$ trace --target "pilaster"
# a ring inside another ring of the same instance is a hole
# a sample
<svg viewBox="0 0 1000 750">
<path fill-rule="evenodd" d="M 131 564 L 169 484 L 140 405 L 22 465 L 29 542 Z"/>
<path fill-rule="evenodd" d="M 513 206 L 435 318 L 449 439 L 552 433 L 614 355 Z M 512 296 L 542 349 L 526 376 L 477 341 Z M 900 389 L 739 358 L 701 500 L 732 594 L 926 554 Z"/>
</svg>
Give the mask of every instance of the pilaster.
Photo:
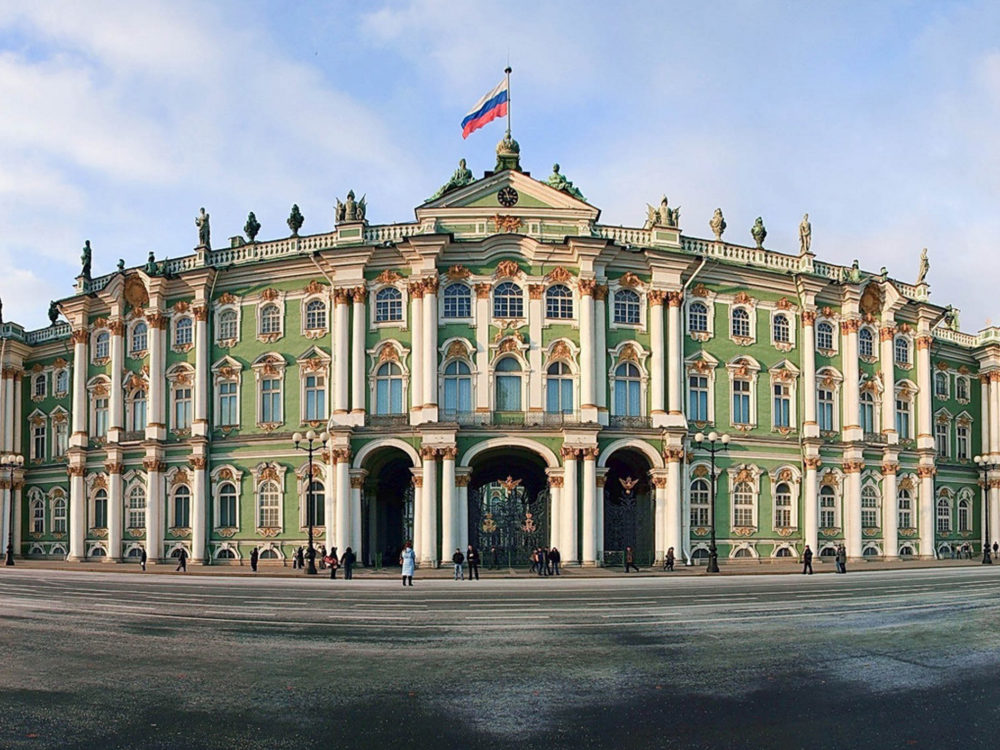
<svg viewBox="0 0 1000 750">
<path fill-rule="evenodd" d="M 882 510 L 883 558 L 889 560 L 897 559 L 898 553 L 898 487 L 897 483 L 898 463 L 898 452 L 888 448 L 884 451 L 881 469 L 882 477 Z"/>
</svg>

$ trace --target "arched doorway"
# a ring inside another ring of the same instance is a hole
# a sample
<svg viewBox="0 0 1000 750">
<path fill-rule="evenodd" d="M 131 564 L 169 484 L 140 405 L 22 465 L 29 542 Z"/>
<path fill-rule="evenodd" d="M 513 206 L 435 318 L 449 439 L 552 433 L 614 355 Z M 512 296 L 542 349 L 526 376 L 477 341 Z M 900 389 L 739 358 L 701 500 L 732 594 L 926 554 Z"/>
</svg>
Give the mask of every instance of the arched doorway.
<svg viewBox="0 0 1000 750">
<path fill-rule="evenodd" d="M 471 462 L 472 470 L 468 494 L 468 540 L 479 549 L 484 566 L 524 566 L 530 564 L 532 550 L 538 547 L 548 547 L 550 536 L 550 503 L 545 461 L 537 454 L 521 446 L 502 446 L 476 455 Z"/>
<path fill-rule="evenodd" d="M 367 473 L 362 494 L 362 545 L 359 556 L 359 561 L 366 565 L 396 566 L 404 543 L 413 537 L 414 494 L 412 480 L 413 461 L 403 450 L 393 447 L 385 447 L 374 451 L 365 458 L 364 465 Z"/>
<path fill-rule="evenodd" d="M 632 546 L 636 563 L 640 565 L 653 565 L 655 552 L 655 503 L 649 475 L 651 468 L 649 460 L 641 451 L 633 448 L 622 448 L 610 455 L 606 461 L 607 470 L 604 489 L 604 564 L 610 566 L 623 565 L 625 548 Z"/>
</svg>

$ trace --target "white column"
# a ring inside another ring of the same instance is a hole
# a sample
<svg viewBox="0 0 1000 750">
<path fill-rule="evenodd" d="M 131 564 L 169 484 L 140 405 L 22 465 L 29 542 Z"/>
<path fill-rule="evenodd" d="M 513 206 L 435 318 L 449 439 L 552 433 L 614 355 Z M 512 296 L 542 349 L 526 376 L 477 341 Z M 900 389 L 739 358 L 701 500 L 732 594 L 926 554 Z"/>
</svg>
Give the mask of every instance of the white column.
<svg viewBox="0 0 1000 750">
<path fill-rule="evenodd" d="M 682 500 L 681 463 L 684 453 L 683 449 L 669 449 L 665 451 L 667 462 L 667 472 L 665 492 L 665 504 L 664 543 L 665 548 L 674 547 L 675 556 L 679 557 L 679 551 L 683 549 L 682 518 L 683 504 Z"/>
<path fill-rule="evenodd" d="M 608 472 L 606 468 L 596 470 L 595 483 L 596 487 L 595 496 L 595 501 L 597 513 L 597 521 L 595 527 L 595 536 L 596 558 L 599 564 L 603 564 L 604 556 L 605 532 L 605 518 L 604 514 L 605 506 L 604 502 L 606 481 Z"/>
<path fill-rule="evenodd" d="M 682 329 L 680 311 L 683 300 L 682 292 L 671 292 L 668 296 L 668 350 L 667 375 L 669 383 L 668 394 L 668 412 L 671 417 L 672 422 L 676 422 L 682 418 L 683 391 L 682 386 L 683 378 Z"/>
<path fill-rule="evenodd" d="M 801 315 L 802 323 L 802 338 L 800 344 L 802 353 L 803 399 L 804 410 L 803 433 L 805 437 L 819 437 L 819 432 L 816 414 L 816 379 L 814 326 L 816 315 L 815 310 L 804 310 Z M 818 552 L 815 547 L 807 538 L 806 542 L 814 552 Z"/>
<path fill-rule="evenodd" d="M 335 470 L 336 514 L 335 545 L 338 549 L 338 553 L 342 555 L 351 542 L 352 527 L 351 523 L 351 492 L 349 468 L 350 452 L 347 448 L 333 451 L 336 462 Z"/>
<path fill-rule="evenodd" d="M 929 333 L 922 333 L 916 339 L 917 356 L 916 357 L 918 390 L 917 399 L 918 425 L 917 436 L 917 445 L 918 449 L 934 451 L 934 440 L 932 430 L 932 396 L 930 348 L 932 339 Z"/>
<path fill-rule="evenodd" d="M 192 563 L 204 564 L 207 557 L 207 532 L 208 522 L 207 479 L 206 474 L 207 460 L 205 456 L 192 456 L 189 460 L 193 472 L 191 525 L 192 541 Z"/>
<path fill-rule="evenodd" d="M 980 381 L 981 401 L 980 423 L 981 433 L 981 453 L 985 455 L 993 452 L 992 446 L 993 444 L 991 436 L 993 432 L 990 422 L 988 406 L 989 402 L 989 376 L 984 373 L 979 376 Z"/>
<path fill-rule="evenodd" d="M 410 404 L 411 424 L 419 424 L 422 420 L 420 414 L 422 410 L 424 390 L 423 382 L 424 368 L 423 362 L 424 356 L 423 332 L 424 326 L 423 301 L 423 288 L 421 282 L 414 282 L 409 285 L 409 292 L 411 299 L 411 318 L 410 322 L 412 331 L 411 339 L 410 372 Z"/>
<path fill-rule="evenodd" d="M 544 392 L 545 374 L 543 370 L 542 333 L 544 317 L 542 299 L 544 292 L 544 286 L 540 284 L 531 284 L 529 288 L 528 322 L 529 326 L 529 349 L 527 354 L 529 370 L 526 374 L 528 381 L 528 412 L 539 413 L 544 412 Z"/>
<path fill-rule="evenodd" d="M 324 498 L 325 542 L 327 549 L 331 550 L 336 544 L 337 510 L 338 505 L 336 501 L 336 462 L 334 451 L 330 450 L 329 459 L 326 466 L 324 487 L 325 491 Z"/>
<path fill-rule="evenodd" d="M 70 482 L 69 521 L 69 552 L 68 559 L 72 561 L 83 561 L 85 553 L 84 542 L 87 522 L 86 509 L 85 465 L 71 465 L 69 468 Z"/>
<path fill-rule="evenodd" d="M 195 321 L 195 348 L 196 360 L 195 364 L 194 415 L 192 426 L 192 437 L 204 437 L 208 435 L 208 419 L 210 396 L 211 365 L 209 347 L 208 322 L 208 309 L 203 305 L 192 308 Z M 197 558 L 197 554 L 193 553 L 193 557 Z"/>
<path fill-rule="evenodd" d="M 432 447 L 425 447 L 422 452 L 423 458 L 423 509 L 422 528 L 425 547 L 421 553 L 421 564 L 430 567 L 435 567 L 438 561 L 437 528 L 437 470 L 436 459 L 437 449 Z"/>
<path fill-rule="evenodd" d="M 8 452 L 12 449 L 8 446 L 13 442 L 13 426 L 7 415 L 7 408 L 12 400 L 7 391 L 8 372 L 8 368 L 0 361 L 0 452 Z"/>
<path fill-rule="evenodd" d="M 664 338 L 664 302 L 666 298 L 666 292 L 659 290 L 651 290 L 648 294 L 650 305 L 649 315 L 650 345 L 650 412 L 654 427 L 664 426 L 666 422 L 665 396 L 666 380 L 665 364 L 666 360 L 666 346 Z"/>
<path fill-rule="evenodd" d="M 1000 370 L 995 370 L 989 373 L 990 381 L 989 404 L 989 414 L 991 434 L 990 438 L 992 446 L 991 453 L 995 454 L 994 461 L 1000 459 Z"/>
<path fill-rule="evenodd" d="M 364 424 L 363 416 L 366 412 L 365 393 L 365 349 L 366 291 L 363 286 L 354 289 L 352 293 L 353 297 L 352 338 L 351 344 L 352 354 L 351 364 L 352 414 L 362 415 L 357 424 Z"/>
<path fill-rule="evenodd" d="M 334 415 L 339 423 L 346 421 L 345 417 L 349 412 L 348 402 L 349 394 L 349 358 L 350 354 L 349 337 L 349 292 L 345 289 L 337 289 L 335 293 L 334 316 L 334 335 L 335 345 L 333 354 L 335 371 L 334 382 Z M 344 549 L 337 549 L 342 554 Z"/>
<path fill-rule="evenodd" d="M 424 410 L 422 416 L 422 421 L 437 421 L 438 381 L 437 375 L 438 357 L 438 314 L 437 297 L 438 281 L 436 277 L 423 280 L 424 290 L 423 313 L 424 317 L 423 334 L 424 339 L 423 376 L 424 395 L 422 401 Z"/>
<path fill-rule="evenodd" d="M 361 560 L 362 544 L 362 519 L 361 504 L 364 481 L 364 473 L 349 475 L 350 487 L 350 503 L 351 533 L 348 544 L 359 560 Z"/>
<path fill-rule="evenodd" d="M 110 321 L 109 326 L 111 331 L 110 354 L 110 372 L 109 419 L 108 442 L 116 443 L 121 441 L 124 426 L 123 411 L 123 395 L 122 380 L 124 353 L 124 326 L 120 318 Z"/>
<path fill-rule="evenodd" d="M 898 556 L 897 475 L 898 465 L 893 461 L 886 460 L 882 465 L 882 512 L 883 556 L 888 559 L 894 559 Z"/>
<path fill-rule="evenodd" d="M 160 313 L 147 314 L 149 342 L 149 356 L 150 364 L 146 435 L 146 440 L 163 440 L 166 435 L 166 424 L 164 407 L 165 375 L 165 339 L 167 323 L 167 317 Z M 149 559 L 156 559 L 147 546 L 147 555 Z"/>
<path fill-rule="evenodd" d="M 491 285 L 483 283 L 475 285 L 476 299 L 476 372 L 475 405 L 476 411 L 484 414 L 490 412 L 489 347 L 489 322 L 490 318 L 489 299 Z"/>
<path fill-rule="evenodd" d="M 667 475 L 661 470 L 656 470 L 651 479 L 654 489 L 654 540 L 655 560 L 661 563 L 664 558 L 668 545 L 666 541 L 667 492 Z M 675 548 L 675 555 L 681 559 L 682 548 Z"/>
<path fill-rule="evenodd" d="M 598 517 L 596 478 L 596 468 L 597 448 L 584 448 L 583 454 L 582 493 L 583 498 L 582 515 L 582 561 L 584 565 L 597 565 L 597 533 Z"/>
<path fill-rule="evenodd" d="M 918 530 L 920 542 L 919 557 L 933 559 L 936 554 L 934 484 L 934 477 L 936 470 L 933 466 L 923 465 L 917 468 L 919 487 L 919 497 Z"/>
<path fill-rule="evenodd" d="M 148 560 L 154 563 L 162 558 L 164 529 L 163 512 L 165 508 L 163 474 L 165 467 L 163 461 L 155 455 L 149 455 L 142 461 L 147 474 L 146 499 L 146 548 Z"/>
<path fill-rule="evenodd" d="M 581 404 L 580 415 L 582 421 L 597 421 L 597 410 L 594 383 L 595 342 L 594 338 L 594 306 L 593 293 L 596 282 L 591 279 L 581 279 L 579 283 L 581 298 L 580 327 L 580 400 Z"/>
<path fill-rule="evenodd" d="M 858 360 L 858 332 L 860 324 L 860 320 L 852 318 L 845 321 L 841 324 L 844 347 L 843 427 L 842 432 L 843 440 L 848 442 L 864 440 L 860 423 L 859 400 L 859 382 L 860 376 Z"/>
<path fill-rule="evenodd" d="M 455 447 L 444 447 L 442 451 L 441 474 L 442 532 L 441 547 L 443 559 L 448 560 L 456 547 L 460 547 L 464 555 L 466 549 L 460 546 L 459 536 L 457 532 L 458 518 L 455 497 L 456 492 L 455 461 L 457 451 Z"/>
<path fill-rule="evenodd" d="M 577 456 L 579 448 L 563 447 L 562 454 L 564 465 L 564 485 L 562 495 L 562 529 L 560 551 L 565 562 L 574 563 L 579 561 L 578 542 L 578 483 Z"/>
<path fill-rule="evenodd" d="M 817 474 L 821 461 L 817 458 L 805 458 L 804 462 L 805 468 L 805 480 L 803 484 L 804 496 L 803 501 L 804 507 L 803 519 L 804 543 L 810 547 L 814 554 L 818 554 L 818 487 Z"/>
<path fill-rule="evenodd" d="M 562 504 L 563 478 L 561 470 L 549 470 L 548 474 L 550 501 L 550 537 L 548 541 L 549 546 L 557 548 L 562 553 L 562 534 L 564 509 Z"/>
<path fill-rule="evenodd" d="M 413 546 L 415 554 L 415 560 L 419 561 L 422 557 L 424 545 L 422 525 L 424 513 L 423 504 L 423 482 L 422 469 L 413 471 L 412 482 L 414 489 L 413 538 Z"/>
<path fill-rule="evenodd" d="M 22 484 L 16 484 L 13 490 L 14 515 L 13 536 L 13 542 L 14 554 L 20 558 L 22 555 L 22 514 L 23 506 L 22 491 Z M 2 546 L 6 549 L 6 545 Z"/>
<path fill-rule="evenodd" d="M 109 474 L 108 499 L 108 511 L 107 515 L 108 531 L 109 561 L 118 561 L 122 558 L 123 526 L 123 484 L 122 475 L 123 467 L 121 463 L 105 464 Z"/>
<path fill-rule="evenodd" d="M 862 534 L 860 497 L 861 499 L 861 472 L 864 468 L 864 460 L 850 460 L 844 462 L 843 467 L 846 474 L 844 506 L 844 532 L 846 552 L 849 558 L 859 560 L 862 556 Z"/>
<path fill-rule="evenodd" d="M 465 552 L 469 543 L 468 516 L 468 483 L 470 478 L 469 474 L 457 474 L 456 479 L 457 527 L 458 539 L 457 545 Z"/>
<path fill-rule="evenodd" d="M 606 285 L 597 285 L 594 291 L 595 323 L 595 347 L 594 356 L 596 375 L 596 390 L 599 421 L 602 425 L 607 425 L 609 421 L 608 402 L 608 385 L 607 342 L 606 338 L 607 330 L 607 309 L 606 301 L 608 289 Z"/>
<path fill-rule="evenodd" d="M 899 436 L 895 429 L 895 365 L 893 347 L 895 330 L 890 321 L 880 329 L 880 367 L 882 372 L 883 384 L 881 419 L 882 431 L 889 445 L 898 443 Z"/>
<path fill-rule="evenodd" d="M 1000 480 L 995 479 L 991 479 L 988 484 L 989 488 L 988 495 L 990 505 L 989 524 L 991 532 L 988 543 L 991 549 L 994 541 L 1000 540 Z"/>
<path fill-rule="evenodd" d="M 74 343 L 72 415 L 71 413 L 72 431 L 70 438 L 70 446 L 85 448 L 88 443 L 88 402 L 87 398 L 88 336 L 86 329 L 78 329 L 73 331 L 72 336 Z"/>
</svg>

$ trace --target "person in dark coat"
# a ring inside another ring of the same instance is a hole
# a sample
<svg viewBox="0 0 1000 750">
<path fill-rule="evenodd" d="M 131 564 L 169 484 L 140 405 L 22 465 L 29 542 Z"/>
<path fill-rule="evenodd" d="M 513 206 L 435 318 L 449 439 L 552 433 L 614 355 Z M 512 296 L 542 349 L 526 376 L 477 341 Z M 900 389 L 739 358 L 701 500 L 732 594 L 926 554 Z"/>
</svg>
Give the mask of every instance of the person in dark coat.
<svg viewBox="0 0 1000 750">
<path fill-rule="evenodd" d="M 539 548 L 537 552 L 538 556 L 538 564 L 537 571 L 539 576 L 542 576 L 546 574 L 547 562 L 547 553 L 545 548 Z"/>
<path fill-rule="evenodd" d="M 146 569 L 147 559 L 147 554 L 145 548 L 141 548 L 140 564 L 143 571 L 147 570 Z"/>
<path fill-rule="evenodd" d="M 348 547 L 341 559 L 341 563 L 344 569 L 344 576 L 345 580 L 351 580 L 353 576 L 352 570 L 356 560 L 356 556 L 351 547 Z"/>
<path fill-rule="evenodd" d="M 552 547 L 549 551 L 549 559 L 553 565 L 554 575 L 559 576 L 560 574 L 560 569 L 561 555 L 556 547 Z"/>
<path fill-rule="evenodd" d="M 491 547 L 492 569 L 497 570 L 499 567 L 499 563 L 498 550 L 495 545 Z"/>
<path fill-rule="evenodd" d="M 803 562 L 803 574 L 812 574 L 813 572 L 812 565 L 813 553 L 808 545 L 806 545 L 802 556 Z"/>
<path fill-rule="evenodd" d="M 469 569 L 469 580 L 479 580 L 479 570 L 480 556 L 478 551 L 472 544 L 468 544 L 466 557 Z"/>
<path fill-rule="evenodd" d="M 178 554 L 178 565 L 174 572 L 181 571 L 187 572 L 186 571 L 187 551 L 182 547 L 181 547 Z"/>
<path fill-rule="evenodd" d="M 627 546 L 625 552 L 624 559 L 625 557 L 625 573 L 630 573 L 630 568 L 634 568 L 635 572 L 639 572 L 639 568 L 634 561 L 634 552 L 631 546 Z"/>
<path fill-rule="evenodd" d="M 337 575 L 336 575 L 340 564 L 340 560 L 337 547 L 333 547 L 327 558 L 327 565 L 330 571 L 330 579 L 336 579 Z"/>
<path fill-rule="evenodd" d="M 675 559 L 674 547 L 670 547 L 667 552 L 665 557 L 664 564 L 664 569 L 668 571 L 674 571 Z"/>
<path fill-rule="evenodd" d="M 254 547 L 250 555 L 250 562 L 251 568 L 253 572 L 257 572 L 258 566 L 259 555 L 258 548 Z"/>
<path fill-rule="evenodd" d="M 464 569 L 463 565 L 465 560 L 465 557 L 459 548 L 456 548 L 452 558 L 454 569 L 454 580 L 464 580 Z"/>
<path fill-rule="evenodd" d="M 296 561 L 298 569 L 304 569 L 305 565 L 305 553 L 304 548 L 300 546 L 297 551 L 296 556 Z"/>
</svg>

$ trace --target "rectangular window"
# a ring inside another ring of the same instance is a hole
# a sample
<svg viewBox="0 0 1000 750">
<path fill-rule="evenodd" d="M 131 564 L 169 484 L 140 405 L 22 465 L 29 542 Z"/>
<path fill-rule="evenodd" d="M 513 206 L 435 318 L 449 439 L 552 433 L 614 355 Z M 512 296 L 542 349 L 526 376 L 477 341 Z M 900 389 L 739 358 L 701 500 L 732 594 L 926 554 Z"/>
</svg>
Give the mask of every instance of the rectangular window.
<svg viewBox="0 0 1000 750">
<path fill-rule="evenodd" d="M 273 378 L 269 378 L 261 381 L 261 422 L 272 424 L 282 422 L 281 385 L 280 380 Z"/>
<path fill-rule="evenodd" d="M 835 429 L 834 424 L 834 394 L 832 390 L 822 388 L 818 390 L 818 403 L 817 418 L 820 431 L 832 431 Z"/>
<path fill-rule="evenodd" d="M 68 439 L 69 425 L 67 420 L 55 422 L 54 431 L 55 429 L 55 444 L 54 457 L 58 458 L 64 456 L 68 449 Z"/>
<path fill-rule="evenodd" d="M 233 426 L 238 425 L 238 416 L 237 383 L 233 382 L 224 382 L 219 384 L 219 420 L 218 424 L 221 426 Z"/>
<path fill-rule="evenodd" d="M 94 505 L 94 528 L 107 528 L 107 496 L 100 496 L 95 498 Z"/>
<path fill-rule="evenodd" d="M 965 426 L 958 426 L 956 430 L 957 443 L 956 458 L 960 460 L 968 460 L 970 451 L 969 446 L 969 428 Z"/>
<path fill-rule="evenodd" d="M 935 426 L 935 447 L 938 456 L 944 458 L 948 457 L 948 437 L 949 427 L 947 423 L 937 423 Z"/>
<path fill-rule="evenodd" d="M 192 416 L 192 390 L 188 387 L 179 387 L 174 389 L 174 415 L 173 426 L 174 430 L 185 430 L 191 428 Z"/>
<path fill-rule="evenodd" d="M 444 381 L 444 407 L 447 412 L 454 413 L 466 413 L 472 411 L 471 398 L 471 377 L 446 377 Z"/>
<path fill-rule="evenodd" d="M 773 391 L 774 395 L 773 404 L 774 427 L 786 428 L 790 427 L 790 387 L 786 384 L 778 383 L 773 385 Z"/>
<path fill-rule="evenodd" d="M 733 380 L 733 409 L 732 422 L 735 424 L 750 424 L 750 382 L 745 380 Z"/>
<path fill-rule="evenodd" d="M 707 422 L 709 420 L 708 411 L 708 379 L 706 376 L 692 375 L 689 378 L 689 403 L 688 418 L 693 421 Z"/>
<path fill-rule="evenodd" d="M 46 427 L 44 423 L 32 425 L 32 459 L 37 460 L 45 460 Z"/>
<path fill-rule="evenodd" d="M 106 437 L 108 430 L 108 398 L 95 398 L 95 437 Z"/>
<path fill-rule="evenodd" d="M 860 404 L 860 422 L 862 430 L 865 434 L 871 434 L 875 432 L 874 411 L 874 405 L 872 401 L 862 400 Z"/>
<path fill-rule="evenodd" d="M 896 429 L 899 439 L 910 439 L 910 402 L 904 399 L 896 399 Z"/>
<path fill-rule="evenodd" d="M 321 375 L 308 375 L 305 380 L 305 421 L 317 421 L 322 420 L 326 417 L 325 402 L 325 377 Z"/>
</svg>

